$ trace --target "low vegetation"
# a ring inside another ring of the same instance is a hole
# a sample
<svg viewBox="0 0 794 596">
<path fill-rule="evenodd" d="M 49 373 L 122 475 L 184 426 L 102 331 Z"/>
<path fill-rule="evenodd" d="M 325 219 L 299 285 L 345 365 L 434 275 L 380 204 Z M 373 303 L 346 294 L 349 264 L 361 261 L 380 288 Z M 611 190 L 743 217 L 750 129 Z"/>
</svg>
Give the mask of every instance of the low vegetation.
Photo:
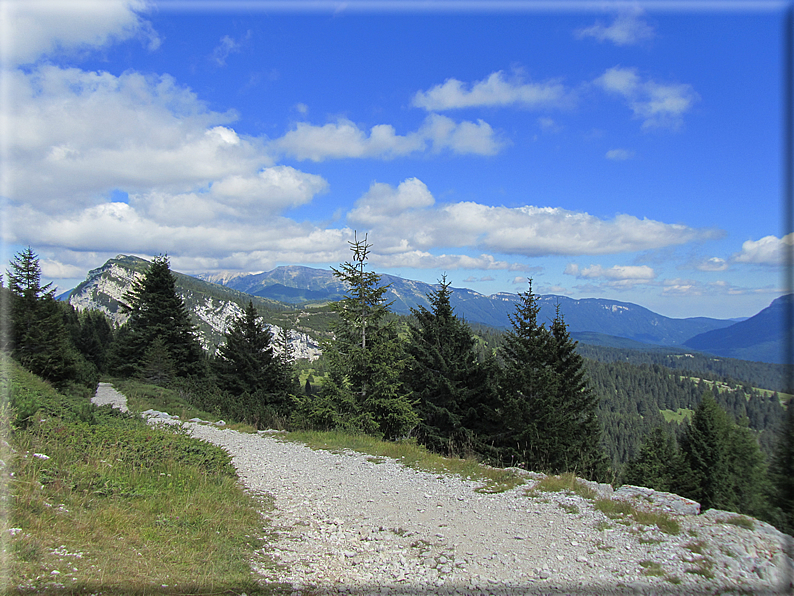
<svg viewBox="0 0 794 596">
<path fill-rule="evenodd" d="M 544 477 L 531 488 L 527 490 L 527 496 L 533 496 L 540 492 L 560 492 L 567 491 L 578 495 L 586 499 L 594 499 L 597 495 L 595 491 L 582 482 L 572 473 L 566 473 L 564 474 Z"/>
<path fill-rule="evenodd" d="M 176 428 L 149 428 L 140 418 L 88 404 L 86 398 L 60 394 L 6 357 L 2 357 L 2 388 L 9 396 L 12 409 L 2 412 L 10 432 L 2 459 L 9 463 L 1 477 L 8 490 L 8 513 L 0 528 L 11 555 L 0 579 L 11 594 L 42 593 L 164 594 L 273 593 L 280 587 L 259 587 L 251 571 L 252 556 L 267 544 L 268 532 L 258 512 L 270 508 L 270 504 L 241 490 L 228 455 L 219 448 L 190 438 Z M 39 409 L 24 418 L 14 412 L 16 405 L 35 402 Z M 263 555 L 259 555 L 258 565 L 272 565 Z"/>
<path fill-rule="evenodd" d="M 411 468 L 436 474 L 451 474 L 482 483 L 477 491 L 487 493 L 503 492 L 525 483 L 523 479 L 514 471 L 482 465 L 476 458 L 466 458 L 444 457 L 431 452 L 424 447 L 411 440 L 401 441 L 384 441 L 366 434 L 354 434 L 338 431 L 293 431 L 281 436 L 286 440 L 303 443 L 314 449 L 322 449 L 339 452 L 348 450 L 367 454 L 373 457 L 373 463 L 380 463 L 382 458 L 391 458 Z"/>
<path fill-rule="evenodd" d="M 623 523 L 627 524 L 634 523 L 649 526 L 655 526 L 661 531 L 671 535 L 677 535 L 682 531 L 679 522 L 669 515 L 663 512 L 649 511 L 635 508 L 630 502 L 617 499 L 597 499 L 594 504 L 595 509 L 602 512 L 609 518 L 615 520 L 619 523 Z"/>
</svg>

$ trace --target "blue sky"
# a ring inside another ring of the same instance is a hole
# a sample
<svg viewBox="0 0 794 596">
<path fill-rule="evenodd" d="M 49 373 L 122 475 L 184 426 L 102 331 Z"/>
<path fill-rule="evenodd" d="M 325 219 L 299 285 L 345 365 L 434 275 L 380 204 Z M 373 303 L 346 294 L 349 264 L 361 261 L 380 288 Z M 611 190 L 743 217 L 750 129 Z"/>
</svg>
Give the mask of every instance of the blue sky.
<svg viewBox="0 0 794 596">
<path fill-rule="evenodd" d="M 782 253 L 794 240 L 782 227 L 782 61 L 783 3 L 511 3 L 506 11 L 478 3 L 378 3 L 256 3 L 225 4 L 126 0 L 74 2 L 6 0 L 2 25 L 2 178 L 4 261 L 29 244 L 40 256 L 45 278 L 65 291 L 116 254 L 169 255 L 173 269 L 184 272 L 263 271 L 281 265 L 334 266 L 347 259 L 354 232 L 369 234 L 373 270 L 434 283 L 444 272 L 453 285 L 486 293 L 522 291 L 530 277 L 537 293 L 631 301 L 668 316 L 750 317 L 783 293 Z"/>
</svg>

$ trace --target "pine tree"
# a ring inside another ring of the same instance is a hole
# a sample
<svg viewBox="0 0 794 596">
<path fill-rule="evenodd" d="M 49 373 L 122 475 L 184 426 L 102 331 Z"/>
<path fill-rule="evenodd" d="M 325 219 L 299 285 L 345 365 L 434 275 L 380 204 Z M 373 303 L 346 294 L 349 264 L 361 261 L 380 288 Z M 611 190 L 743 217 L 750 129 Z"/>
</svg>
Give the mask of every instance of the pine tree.
<svg viewBox="0 0 794 596">
<path fill-rule="evenodd" d="M 777 509 L 776 518 L 776 526 L 784 532 L 790 535 L 794 535 L 794 403 L 790 400 L 784 421 L 779 431 L 776 444 L 775 453 L 770 469 L 770 475 L 773 486 L 772 497 L 772 505 Z"/>
<path fill-rule="evenodd" d="M 161 338 L 175 367 L 177 377 L 202 376 L 206 373 L 204 353 L 194 332 L 194 327 L 183 301 L 176 292 L 176 282 L 170 268 L 167 256 L 159 256 L 154 258 L 145 274 L 135 282 L 126 296 L 127 303 L 124 308 L 131 314 L 113 346 L 112 361 L 116 373 L 126 377 L 138 373 L 146 354 L 155 338 Z"/>
<path fill-rule="evenodd" d="M 555 469 L 575 471 L 590 478 L 604 479 L 608 472 L 608 461 L 601 444 L 602 427 L 597 417 L 599 401 L 591 386 L 583 358 L 576 351 L 577 342 L 571 338 L 558 303 L 556 313 L 550 329 L 549 360 L 556 377 L 556 433 L 559 438 L 560 448 L 552 465 Z"/>
<path fill-rule="evenodd" d="M 29 247 L 14 256 L 10 264 L 11 268 L 7 273 L 11 302 L 11 325 L 10 342 L 13 357 L 30 371 L 53 383 L 57 387 L 62 389 L 74 383 L 93 389 L 98 381 L 97 370 L 81 357 L 73 345 L 64 322 L 65 311 L 56 300 L 51 284 L 41 285 L 41 271 L 38 256 Z"/>
<path fill-rule="evenodd" d="M 469 326 L 455 315 L 450 303 L 450 285 L 443 276 L 439 289 L 428 294 L 431 310 L 421 307 L 411 310 L 415 320 L 410 326 L 410 337 L 407 347 L 409 359 L 404 378 L 412 400 L 417 401 L 417 412 L 422 419 L 416 434 L 427 447 L 438 452 L 459 454 L 463 451 L 476 449 L 475 428 L 477 424 L 479 404 L 488 401 L 488 380 L 485 368 L 479 361 L 476 341 Z"/>
<path fill-rule="evenodd" d="M 234 320 L 225 333 L 224 343 L 219 347 L 217 365 L 219 384 L 226 390 L 235 395 L 260 391 L 277 393 L 285 390 L 284 376 L 285 362 L 275 355 L 273 349 L 273 337 L 270 330 L 265 324 L 250 300 L 248 305 L 242 314 Z"/>
<path fill-rule="evenodd" d="M 727 456 L 729 421 L 724 411 L 716 402 L 710 392 L 706 391 L 681 440 L 681 447 L 683 458 L 683 466 L 675 481 L 676 492 L 699 502 L 703 510 L 710 508 L 719 508 L 726 502 L 726 489 L 729 479 Z"/>
<path fill-rule="evenodd" d="M 646 438 L 637 457 L 627 463 L 624 474 L 624 480 L 626 484 L 651 488 L 658 491 L 671 492 L 673 485 L 673 475 L 678 454 L 673 438 L 661 427 L 656 427 Z"/>
<path fill-rule="evenodd" d="M 576 351 L 576 343 L 571 339 L 559 309 L 550 329 L 538 321 L 540 308 L 530 280 L 528 292 L 520 293 L 515 313 L 510 317 L 512 328 L 506 335 L 502 351 L 503 361 L 501 416 L 505 433 L 495 438 L 505 457 L 539 471 L 557 473 L 570 471 L 592 477 L 605 477 L 608 468 L 606 456 L 601 446 L 601 426 L 597 418 L 598 398 L 590 387 L 583 360 Z"/>
<path fill-rule="evenodd" d="M 400 381 L 405 358 L 394 322 L 388 318 L 389 306 L 384 297 L 389 286 L 380 286 L 380 276 L 365 269 L 371 245 L 364 241 L 350 242 L 353 258 L 338 269 L 332 268 L 333 274 L 349 288 L 347 296 L 333 305 L 339 318 L 332 324 L 334 340 L 323 344 L 329 375 L 317 397 L 303 401 L 302 415 L 309 424 L 329 428 L 341 428 L 379 434 L 391 439 L 405 435 L 416 426 L 419 420 Z"/>
</svg>

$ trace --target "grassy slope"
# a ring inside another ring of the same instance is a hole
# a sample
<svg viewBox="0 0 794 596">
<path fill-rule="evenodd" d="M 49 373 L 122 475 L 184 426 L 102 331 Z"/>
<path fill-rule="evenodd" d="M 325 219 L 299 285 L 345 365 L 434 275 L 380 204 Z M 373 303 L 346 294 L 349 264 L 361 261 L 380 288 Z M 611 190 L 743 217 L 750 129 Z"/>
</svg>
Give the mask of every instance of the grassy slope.
<svg viewBox="0 0 794 596">
<path fill-rule="evenodd" d="M 3 470 L 2 480 L 8 491 L 8 515 L 0 521 L 5 560 L 0 575 L 4 594 L 34 593 L 169 594 L 267 594 L 281 592 L 282 586 L 258 587 L 249 567 L 255 552 L 267 542 L 267 530 L 257 510 L 267 509 L 269 504 L 242 491 L 226 452 L 173 430 L 148 428 L 139 418 L 121 416 L 105 408 L 84 410 L 85 401 L 60 395 L 40 380 L 4 358 L 1 386 L 13 403 L 34 397 L 44 408 L 22 429 L 13 430 L 1 459 L 11 464 Z M 257 564 L 272 565 L 264 556 L 258 556 Z M 6 421 L 13 413 L 3 410 Z"/>
</svg>

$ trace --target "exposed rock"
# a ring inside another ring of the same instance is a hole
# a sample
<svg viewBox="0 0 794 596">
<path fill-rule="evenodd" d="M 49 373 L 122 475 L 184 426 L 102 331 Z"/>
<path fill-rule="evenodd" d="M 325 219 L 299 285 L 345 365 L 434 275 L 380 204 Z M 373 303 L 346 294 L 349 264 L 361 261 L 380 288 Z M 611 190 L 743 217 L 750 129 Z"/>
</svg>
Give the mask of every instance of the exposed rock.
<svg viewBox="0 0 794 596">
<path fill-rule="evenodd" d="M 624 500 L 628 500 L 640 507 L 646 507 L 649 505 L 655 509 L 659 509 L 665 512 L 680 515 L 696 515 L 700 513 L 700 504 L 695 501 L 688 499 L 672 493 L 658 491 L 648 488 L 629 485 L 622 485 L 614 494 L 614 498 Z"/>
</svg>

